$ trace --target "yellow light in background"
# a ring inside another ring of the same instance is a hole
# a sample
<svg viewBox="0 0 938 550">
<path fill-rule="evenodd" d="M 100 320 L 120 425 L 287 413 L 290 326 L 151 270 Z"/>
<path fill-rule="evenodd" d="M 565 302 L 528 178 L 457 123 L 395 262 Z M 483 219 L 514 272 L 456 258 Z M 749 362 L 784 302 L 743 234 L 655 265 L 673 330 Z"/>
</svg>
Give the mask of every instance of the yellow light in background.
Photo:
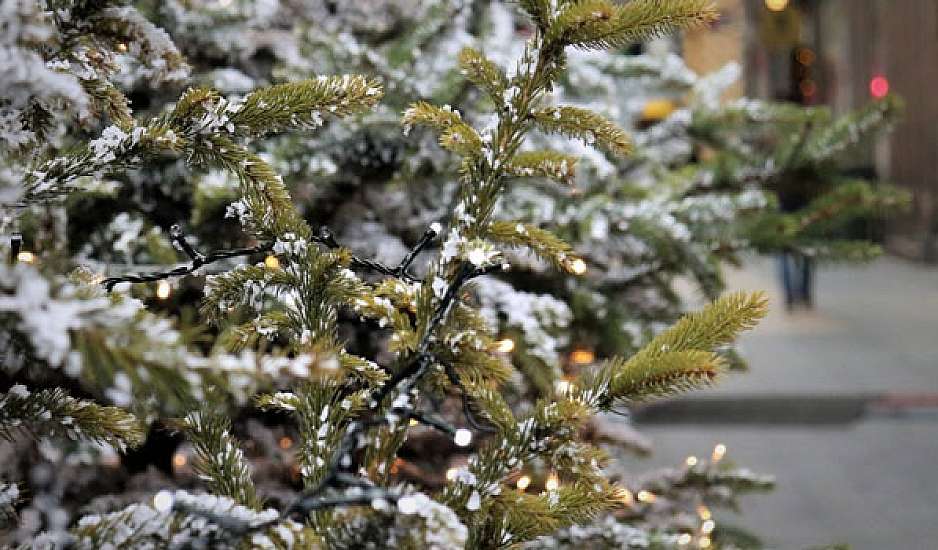
<svg viewBox="0 0 938 550">
<path fill-rule="evenodd" d="M 418 425 L 420 423 L 415 419 L 411 418 L 409 421 L 409 426 L 413 427 Z"/>
<path fill-rule="evenodd" d="M 172 464 L 174 468 L 181 468 L 187 465 L 187 458 L 185 454 L 181 452 L 173 453 L 172 460 Z"/>
<path fill-rule="evenodd" d="M 816 54 L 809 48 L 799 48 L 796 54 L 796 58 L 799 63 L 803 65 L 808 66 L 812 65 L 816 59 Z"/>
<path fill-rule="evenodd" d="M 643 106 L 641 119 L 648 121 L 655 121 L 662 120 L 676 110 L 676 106 L 674 102 L 668 99 L 651 99 Z"/>
<path fill-rule="evenodd" d="M 719 462 L 725 455 L 727 449 L 725 445 L 721 443 L 715 446 L 711 457 L 713 462 Z"/>
<path fill-rule="evenodd" d="M 551 473 L 548 477 L 545 483 L 545 489 L 548 491 L 554 491 L 558 489 L 559 485 L 559 479 L 556 473 Z"/>
<path fill-rule="evenodd" d="M 25 263 L 33 263 L 35 260 L 35 256 L 32 252 L 28 251 L 20 251 L 17 255 L 17 261 Z"/>
<path fill-rule="evenodd" d="M 685 462 L 686 462 L 687 466 L 692 467 L 696 466 L 698 464 L 698 460 L 696 456 L 688 456 Z"/>
<path fill-rule="evenodd" d="M 709 548 L 711 545 L 711 540 L 709 536 L 703 536 L 699 538 L 698 544 L 700 548 Z"/>
<path fill-rule="evenodd" d="M 508 353 L 512 352 L 515 348 L 515 344 L 513 340 L 509 338 L 505 338 L 496 342 L 496 351 L 502 353 Z"/>
<path fill-rule="evenodd" d="M 631 506 L 634 502 L 633 494 L 629 490 L 623 489 L 620 493 L 619 501 L 626 505 Z"/>
<path fill-rule="evenodd" d="M 771 11 L 775 12 L 779 12 L 785 10 L 789 4 L 789 0 L 765 0 L 765 6 Z"/>
<path fill-rule="evenodd" d="M 588 349 L 578 349 L 571 352 L 570 356 L 570 360 L 573 364 L 580 365 L 585 365 L 593 363 L 595 359 L 595 355 L 593 351 Z"/>
<path fill-rule="evenodd" d="M 164 300 L 170 297 L 171 291 L 171 286 L 169 282 L 165 280 L 161 280 L 157 283 L 156 294 L 157 298 Z"/>
<path fill-rule="evenodd" d="M 705 505 L 699 505 L 697 509 L 698 514 L 702 520 L 708 520 L 712 518 L 709 508 Z"/>
<path fill-rule="evenodd" d="M 456 479 L 456 476 L 458 472 L 458 469 L 454 467 L 450 467 L 452 468 L 447 469 L 445 476 L 448 481 L 452 481 Z"/>
<path fill-rule="evenodd" d="M 272 255 L 268 255 L 264 261 L 265 266 L 270 269 L 280 269 L 280 264 L 279 260 L 276 256 Z"/>
<path fill-rule="evenodd" d="M 709 534 L 713 531 L 715 527 L 715 522 L 711 519 L 707 519 L 709 520 L 704 521 L 701 527 L 701 532 L 705 534 Z"/>
<path fill-rule="evenodd" d="M 289 436 L 284 436 L 279 439 L 278 444 L 281 449 L 286 450 L 293 446 L 293 441 Z"/>
<path fill-rule="evenodd" d="M 569 268 L 572 273 L 578 275 L 583 275 L 587 270 L 587 264 L 582 258 L 576 258 L 569 262 Z"/>
<path fill-rule="evenodd" d="M 516 485 L 518 489 L 523 491 L 529 486 L 531 482 L 531 478 L 527 475 L 523 475 L 517 480 Z"/>
</svg>

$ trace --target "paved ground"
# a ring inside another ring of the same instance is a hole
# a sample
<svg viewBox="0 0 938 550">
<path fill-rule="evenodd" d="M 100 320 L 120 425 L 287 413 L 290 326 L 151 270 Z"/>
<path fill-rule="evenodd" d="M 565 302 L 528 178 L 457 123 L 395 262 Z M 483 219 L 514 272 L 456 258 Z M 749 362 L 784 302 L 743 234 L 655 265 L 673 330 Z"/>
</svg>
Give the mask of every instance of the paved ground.
<svg viewBox="0 0 938 550">
<path fill-rule="evenodd" d="M 886 258 L 867 267 L 826 269 L 819 274 L 816 311 L 787 314 L 779 299 L 773 263 L 764 260 L 730 277 L 734 288 L 769 290 L 773 311 L 764 323 L 741 343 L 752 372 L 733 377 L 718 388 L 692 397 L 683 407 L 704 404 L 716 409 L 710 424 L 656 423 L 639 427 L 654 440 L 657 449 L 651 464 L 679 463 L 687 454 L 706 455 L 718 441 L 729 446 L 728 457 L 759 471 L 776 474 L 780 486 L 773 494 L 748 498 L 741 522 L 760 533 L 772 548 L 799 548 L 828 543 L 849 543 L 854 549 L 938 549 L 938 348 L 938 270 Z M 898 414 L 885 414 L 866 397 L 896 393 L 893 402 L 925 404 Z M 761 407 L 761 414 L 784 422 L 753 421 Z"/>
</svg>

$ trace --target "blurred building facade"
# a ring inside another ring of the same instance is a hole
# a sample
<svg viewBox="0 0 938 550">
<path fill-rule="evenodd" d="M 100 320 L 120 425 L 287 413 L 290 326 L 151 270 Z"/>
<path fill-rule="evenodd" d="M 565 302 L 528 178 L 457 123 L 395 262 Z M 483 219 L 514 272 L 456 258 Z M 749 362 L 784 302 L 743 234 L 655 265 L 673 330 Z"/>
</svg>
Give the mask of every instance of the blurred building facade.
<svg viewBox="0 0 938 550">
<path fill-rule="evenodd" d="M 938 92 L 938 0 L 717 0 L 724 19 L 715 29 L 687 34 L 682 48 L 690 66 L 703 73 L 734 59 L 743 63 L 744 78 L 737 91 L 751 97 L 830 105 L 837 114 L 861 106 L 887 87 L 907 102 L 906 116 L 890 135 L 850 156 L 846 170 L 894 182 L 912 191 L 913 209 L 906 215 L 888 222 L 883 238 L 888 249 L 903 256 L 938 263 Z"/>
</svg>

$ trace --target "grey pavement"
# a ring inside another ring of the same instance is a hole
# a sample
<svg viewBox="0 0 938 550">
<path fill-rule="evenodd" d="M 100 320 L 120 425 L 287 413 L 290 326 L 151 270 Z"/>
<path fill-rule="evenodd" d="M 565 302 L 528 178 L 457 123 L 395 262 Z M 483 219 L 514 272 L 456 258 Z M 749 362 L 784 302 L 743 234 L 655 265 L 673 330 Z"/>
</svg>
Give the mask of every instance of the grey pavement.
<svg viewBox="0 0 938 550">
<path fill-rule="evenodd" d="M 638 427 L 655 443 L 655 452 L 645 466 L 677 464 L 690 454 L 706 456 L 717 442 L 728 445 L 727 457 L 754 470 L 777 475 L 778 487 L 772 494 L 747 497 L 742 517 L 725 516 L 721 519 L 748 527 L 761 535 L 770 548 L 800 548 L 843 542 L 857 549 L 938 549 L 938 352 L 938 270 L 887 257 L 867 266 L 826 268 L 818 275 L 816 311 L 787 313 L 780 299 L 773 263 L 768 260 L 751 261 L 747 270 L 730 272 L 732 288 L 768 290 L 772 311 L 761 326 L 742 340 L 742 350 L 751 365 L 751 372 L 728 377 L 719 387 L 687 397 L 686 406 L 713 398 L 719 403 L 770 403 L 777 414 L 805 420 L 782 424 L 716 415 L 708 424 L 660 421 Z M 841 402 L 852 408 L 857 396 L 874 394 L 913 396 L 926 406 L 909 410 L 907 414 L 830 415 L 829 421 L 811 419 L 833 408 L 817 407 L 814 415 L 800 411 L 817 403 Z M 669 406 L 681 407 L 680 399 Z"/>
</svg>

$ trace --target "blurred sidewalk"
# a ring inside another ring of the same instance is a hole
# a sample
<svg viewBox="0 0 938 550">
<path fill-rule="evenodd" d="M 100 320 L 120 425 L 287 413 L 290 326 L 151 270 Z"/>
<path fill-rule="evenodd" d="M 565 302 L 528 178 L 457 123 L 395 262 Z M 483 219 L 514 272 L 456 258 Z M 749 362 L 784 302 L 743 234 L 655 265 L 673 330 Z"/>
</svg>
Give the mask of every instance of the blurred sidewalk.
<svg viewBox="0 0 938 550">
<path fill-rule="evenodd" d="M 759 533 L 768 547 L 784 549 L 848 542 L 854 549 L 938 549 L 938 285 L 938 270 L 887 257 L 867 266 L 825 268 L 818 274 L 815 311 L 786 313 L 772 259 L 760 259 L 729 275 L 732 289 L 763 289 L 769 292 L 772 309 L 767 319 L 741 342 L 741 349 L 750 364 L 751 372 L 729 375 L 717 388 L 678 399 L 646 414 L 638 428 L 653 439 L 656 451 L 649 462 L 655 465 L 679 464 L 689 454 L 707 456 L 715 443 L 727 444 L 728 458 L 757 471 L 777 475 L 778 489 L 769 495 L 753 495 L 743 501 L 744 516 L 724 518 Z"/>
</svg>

